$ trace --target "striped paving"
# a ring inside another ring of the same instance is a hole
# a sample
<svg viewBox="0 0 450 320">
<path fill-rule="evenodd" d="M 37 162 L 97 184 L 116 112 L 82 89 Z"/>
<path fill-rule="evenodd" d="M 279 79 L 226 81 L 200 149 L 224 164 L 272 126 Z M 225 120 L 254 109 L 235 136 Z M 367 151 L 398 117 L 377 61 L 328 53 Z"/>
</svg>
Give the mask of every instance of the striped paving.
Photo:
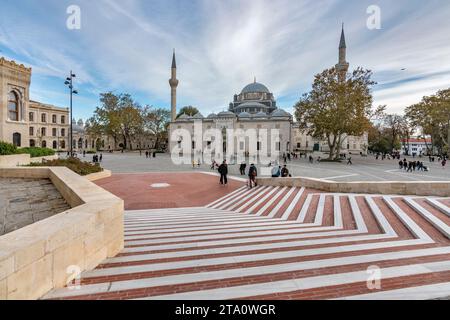
<svg viewBox="0 0 450 320">
<path fill-rule="evenodd" d="M 447 199 L 427 197 L 325 193 L 310 189 L 266 186 L 252 189 L 240 188 L 205 207 L 127 211 L 125 217 L 125 248 L 118 256 L 105 260 L 97 269 L 82 273 L 80 288 L 75 290 L 67 288 L 52 291 L 44 298 L 49 299 L 153 299 L 157 300 L 204 299 L 433 299 L 450 295 L 450 210 Z M 382 286 L 373 289 L 370 270 L 376 267 Z"/>
</svg>

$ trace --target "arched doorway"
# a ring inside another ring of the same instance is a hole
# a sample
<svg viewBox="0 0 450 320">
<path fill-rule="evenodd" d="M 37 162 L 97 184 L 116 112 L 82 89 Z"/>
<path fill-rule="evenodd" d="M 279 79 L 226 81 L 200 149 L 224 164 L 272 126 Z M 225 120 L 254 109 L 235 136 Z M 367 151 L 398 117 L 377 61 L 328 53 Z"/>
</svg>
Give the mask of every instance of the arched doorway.
<svg viewBox="0 0 450 320">
<path fill-rule="evenodd" d="M 16 133 L 13 134 L 13 142 L 14 146 L 19 147 L 21 146 L 21 134 L 16 132 Z"/>
</svg>

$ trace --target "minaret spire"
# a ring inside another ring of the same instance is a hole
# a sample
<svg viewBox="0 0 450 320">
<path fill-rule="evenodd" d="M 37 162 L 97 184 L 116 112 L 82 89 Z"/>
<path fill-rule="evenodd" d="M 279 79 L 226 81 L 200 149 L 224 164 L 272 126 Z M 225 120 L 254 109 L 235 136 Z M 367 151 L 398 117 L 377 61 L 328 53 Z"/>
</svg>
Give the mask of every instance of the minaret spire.
<svg viewBox="0 0 450 320">
<path fill-rule="evenodd" d="M 171 89 L 171 118 L 172 122 L 174 122 L 176 118 L 177 111 L 176 104 L 176 93 L 177 87 L 179 83 L 178 79 L 176 77 L 176 63 L 175 50 L 174 48 L 173 53 L 171 71 L 171 79 L 170 77 L 169 82 Z"/>
<path fill-rule="evenodd" d="M 347 72 L 349 68 L 349 64 L 346 60 L 346 43 L 344 27 L 344 23 L 342 23 L 341 38 L 340 37 L 339 50 L 339 58 L 338 63 L 336 66 L 336 68 L 339 74 L 339 80 L 341 81 L 345 81 Z"/>
</svg>

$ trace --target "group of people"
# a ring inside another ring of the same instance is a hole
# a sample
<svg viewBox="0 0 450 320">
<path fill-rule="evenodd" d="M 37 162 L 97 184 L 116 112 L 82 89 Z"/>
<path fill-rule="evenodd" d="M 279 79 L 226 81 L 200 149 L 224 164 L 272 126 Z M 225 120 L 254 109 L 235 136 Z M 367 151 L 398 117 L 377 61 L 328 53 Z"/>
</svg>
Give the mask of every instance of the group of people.
<svg viewBox="0 0 450 320">
<path fill-rule="evenodd" d="M 146 158 L 156 158 L 156 152 L 147 151 L 145 152 Z M 142 154 L 142 152 L 140 149 L 140 154 Z"/>
<path fill-rule="evenodd" d="M 228 177 L 227 179 L 228 171 L 228 165 L 226 160 L 224 160 L 222 164 L 218 166 L 218 171 L 220 175 L 220 184 L 223 185 L 227 185 L 228 183 Z M 255 165 L 251 164 L 248 171 L 248 185 L 250 189 L 257 186 L 256 178 L 257 176 L 257 169 Z M 246 163 L 244 167 L 242 163 L 240 167 L 241 173 L 245 173 Z M 214 161 L 212 165 L 212 169 L 213 168 L 218 164 Z"/>
<path fill-rule="evenodd" d="M 286 165 L 282 166 L 284 167 L 278 166 L 274 166 L 272 169 L 271 173 L 273 178 L 277 178 L 282 177 L 282 178 L 291 177 L 291 176 L 288 169 Z"/>
<path fill-rule="evenodd" d="M 419 171 L 428 171 L 428 167 L 423 164 L 425 163 L 418 161 L 409 161 L 409 162 L 405 159 L 400 161 L 399 160 L 399 165 L 400 169 L 402 169 L 408 172 Z"/>
<path fill-rule="evenodd" d="M 95 154 L 94 156 L 93 154 L 93 162 L 94 164 L 101 163 L 103 158 L 103 156 L 101 152 L 100 155 Z"/>
</svg>

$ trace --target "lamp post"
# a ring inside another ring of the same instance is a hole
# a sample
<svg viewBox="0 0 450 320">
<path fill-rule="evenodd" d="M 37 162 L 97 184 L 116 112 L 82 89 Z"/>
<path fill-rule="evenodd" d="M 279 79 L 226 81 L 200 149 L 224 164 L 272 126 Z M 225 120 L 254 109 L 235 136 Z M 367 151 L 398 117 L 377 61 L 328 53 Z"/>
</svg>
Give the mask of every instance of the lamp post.
<svg viewBox="0 0 450 320">
<path fill-rule="evenodd" d="M 66 78 L 65 85 L 69 86 L 70 92 L 70 131 L 69 135 L 70 141 L 70 157 L 73 157 L 73 129 L 72 112 L 73 98 L 73 94 L 78 94 L 78 91 L 73 89 L 73 80 L 76 76 L 71 70 L 70 72 L 70 76 Z"/>
</svg>

